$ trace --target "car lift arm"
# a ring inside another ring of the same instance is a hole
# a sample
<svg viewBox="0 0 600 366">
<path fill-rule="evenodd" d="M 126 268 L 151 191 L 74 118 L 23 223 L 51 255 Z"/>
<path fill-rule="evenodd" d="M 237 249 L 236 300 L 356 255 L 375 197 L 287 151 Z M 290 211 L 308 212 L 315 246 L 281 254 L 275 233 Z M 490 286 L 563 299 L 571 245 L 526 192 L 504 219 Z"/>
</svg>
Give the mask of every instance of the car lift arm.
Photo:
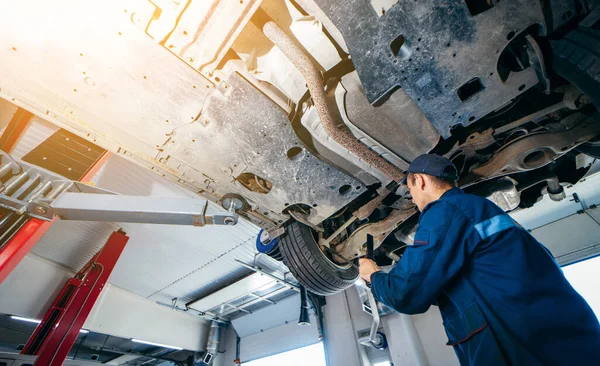
<svg viewBox="0 0 600 366">
<path fill-rule="evenodd" d="M 203 226 L 206 225 L 236 225 L 239 217 L 233 212 L 225 211 L 221 214 L 211 216 L 207 215 L 208 201 L 202 198 L 165 198 L 119 195 L 109 191 L 77 182 L 63 180 L 45 171 L 16 162 L 4 153 L 0 152 L 0 207 L 46 221 L 51 221 L 55 216 L 65 220 L 96 221 Z M 2 178 L 10 174 L 11 178 L 2 183 Z"/>
</svg>

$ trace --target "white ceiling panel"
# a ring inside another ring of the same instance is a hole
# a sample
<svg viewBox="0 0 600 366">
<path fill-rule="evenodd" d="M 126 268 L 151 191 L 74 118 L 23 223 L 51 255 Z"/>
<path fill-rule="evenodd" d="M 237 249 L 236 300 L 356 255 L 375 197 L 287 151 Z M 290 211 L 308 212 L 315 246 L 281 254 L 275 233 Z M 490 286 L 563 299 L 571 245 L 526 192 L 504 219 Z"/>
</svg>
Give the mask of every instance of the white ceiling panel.
<svg viewBox="0 0 600 366">
<path fill-rule="evenodd" d="M 117 225 L 110 223 L 84 222 L 74 221 L 65 221 L 57 220 L 49 229 L 33 248 L 32 253 L 60 264 L 76 272 L 80 270 L 96 253 L 105 243 L 112 232 L 119 229 Z"/>
<path fill-rule="evenodd" d="M 229 302 L 240 297 L 241 296 L 275 284 L 276 280 L 270 277 L 262 275 L 259 273 L 254 273 L 236 282 L 217 293 L 206 296 L 199 300 L 192 302 L 189 306 L 194 309 L 201 311 L 207 311 L 225 302 Z"/>
</svg>

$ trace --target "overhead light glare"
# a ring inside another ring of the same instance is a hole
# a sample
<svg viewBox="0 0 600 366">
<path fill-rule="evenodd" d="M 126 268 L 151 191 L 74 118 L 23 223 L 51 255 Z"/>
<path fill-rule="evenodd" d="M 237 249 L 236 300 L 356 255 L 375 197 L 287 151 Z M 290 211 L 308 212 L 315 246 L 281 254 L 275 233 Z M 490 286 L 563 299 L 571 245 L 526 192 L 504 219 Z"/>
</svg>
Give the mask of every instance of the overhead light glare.
<svg viewBox="0 0 600 366">
<path fill-rule="evenodd" d="M 11 316 L 10 318 L 15 320 L 27 322 L 39 324 L 41 323 L 41 320 L 34 319 L 30 318 L 26 318 L 17 316 Z"/>
<path fill-rule="evenodd" d="M 33 323 L 38 324 L 42 323 L 41 322 L 41 320 L 34 319 L 30 318 L 26 318 L 17 316 L 10 316 L 11 319 L 21 321 Z M 79 332 L 85 334 L 89 333 L 89 330 L 81 329 L 80 328 Z"/>
<path fill-rule="evenodd" d="M 179 347 L 172 346 L 158 343 L 151 342 L 137 339 L 131 339 L 133 342 L 150 345 L 167 348 L 178 350 L 183 350 L 183 348 Z"/>
</svg>

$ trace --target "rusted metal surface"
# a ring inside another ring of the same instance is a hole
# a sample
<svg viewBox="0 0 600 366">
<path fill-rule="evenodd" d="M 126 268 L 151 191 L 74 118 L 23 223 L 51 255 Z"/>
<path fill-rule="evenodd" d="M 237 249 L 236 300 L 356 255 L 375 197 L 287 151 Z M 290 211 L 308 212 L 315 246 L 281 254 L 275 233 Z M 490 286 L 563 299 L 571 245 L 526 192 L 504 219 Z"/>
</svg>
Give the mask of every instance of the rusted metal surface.
<svg viewBox="0 0 600 366">
<path fill-rule="evenodd" d="M 273 43 L 279 47 L 288 58 L 304 76 L 312 98 L 324 128 L 331 137 L 337 142 L 387 176 L 394 181 L 400 182 L 404 178 L 404 173 L 358 140 L 345 128 L 338 128 L 332 116 L 326 99 L 322 77 L 319 68 L 315 63 L 311 57 L 295 39 L 288 34 L 276 23 L 268 18 L 267 14 L 261 13 L 262 17 L 265 22 L 263 24 L 255 23 L 262 28 L 263 32 Z"/>
<path fill-rule="evenodd" d="M 496 142 L 492 129 L 488 129 L 481 132 L 475 132 L 468 136 L 465 142 L 461 144 L 457 143 L 449 152 L 445 154 L 447 157 L 452 158 L 459 154 L 464 154 L 466 158 L 470 158 L 476 155 L 476 151 L 490 146 Z"/>
<path fill-rule="evenodd" d="M 597 122 L 596 117 L 593 115 L 585 118 L 574 127 L 562 131 L 533 133 L 517 139 L 498 150 L 488 162 L 472 168 L 466 176 L 459 181 L 460 185 L 467 185 L 481 181 L 518 172 L 532 170 L 545 166 L 579 145 L 597 136 L 600 132 L 600 126 Z M 580 114 L 570 118 L 583 118 Z"/>
<path fill-rule="evenodd" d="M 583 93 L 573 86 L 568 87 L 561 102 L 555 104 L 528 115 L 510 123 L 497 128 L 492 131 L 496 134 L 504 133 L 531 121 L 536 121 L 550 114 L 565 108 L 573 110 L 577 110 L 590 102 L 587 97 L 583 97 Z"/>
<path fill-rule="evenodd" d="M 229 193 L 237 193 L 248 200 L 254 212 L 261 214 L 276 222 L 288 218 L 282 212 L 295 204 L 303 204 L 310 207 L 309 222 L 316 224 L 337 211 L 365 191 L 365 187 L 358 181 L 316 158 L 302 146 L 290 125 L 285 112 L 237 74 L 233 73 L 227 77 L 207 99 L 199 123 L 193 123 L 175 130 L 159 156 L 171 167 L 180 171 L 188 181 L 195 182 L 203 191 L 220 196 Z M 237 180 L 243 174 L 244 182 Z M 249 178 L 257 176 L 258 180 Z"/>
<path fill-rule="evenodd" d="M 366 224 L 354 231 L 346 241 L 333 250 L 342 257 L 350 259 L 366 254 L 366 248 L 367 234 L 373 235 L 374 249 L 377 249 L 383 242 L 388 235 L 389 235 L 404 222 L 417 212 L 416 208 L 413 206 L 399 210 L 395 210 L 385 219 L 379 222 Z"/>
<path fill-rule="evenodd" d="M 347 229 L 354 221 L 359 220 L 364 220 L 368 218 L 381 204 L 384 199 L 392 192 L 385 187 L 378 193 L 380 194 L 353 212 L 352 216 L 333 233 L 327 238 L 323 238 L 319 239 L 319 245 L 325 247 L 329 247 L 331 242 L 335 239 Z"/>
</svg>

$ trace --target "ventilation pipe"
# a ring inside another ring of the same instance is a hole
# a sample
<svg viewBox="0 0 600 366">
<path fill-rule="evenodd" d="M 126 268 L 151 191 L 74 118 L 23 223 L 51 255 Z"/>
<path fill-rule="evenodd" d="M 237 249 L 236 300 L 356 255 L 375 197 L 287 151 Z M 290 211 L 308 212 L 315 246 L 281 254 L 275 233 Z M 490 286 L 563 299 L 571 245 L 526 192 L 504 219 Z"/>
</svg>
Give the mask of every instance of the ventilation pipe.
<svg viewBox="0 0 600 366">
<path fill-rule="evenodd" d="M 216 321 L 212 321 L 210 329 L 206 346 L 206 351 L 203 356 L 201 360 L 197 365 L 200 366 L 208 366 L 212 365 L 216 356 L 218 352 L 222 330 L 222 325 Z"/>
<path fill-rule="evenodd" d="M 305 326 L 310 325 L 309 308 L 309 306 L 307 296 L 307 291 L 305 287 L 301 285 L 300 286 L 301 304 L 300 311 L 300 315 L 298 323 L 298 325 Z"/>
<path fill-rule="evenodd" d="M 369 164 L 395 182 L 400 182 L 404 177 L 405 173 L 358 140 L 347 128 L 338 128 L 328 106 L 320 67 L 312 57 L 294 37 L 286 32 L 265 12 L 259 8 L 251 20 L 270 41 L 274 43 L 298 70 L 303 76 L 323 126 L 328 135 L 336 142 Z"/>
</svg>

